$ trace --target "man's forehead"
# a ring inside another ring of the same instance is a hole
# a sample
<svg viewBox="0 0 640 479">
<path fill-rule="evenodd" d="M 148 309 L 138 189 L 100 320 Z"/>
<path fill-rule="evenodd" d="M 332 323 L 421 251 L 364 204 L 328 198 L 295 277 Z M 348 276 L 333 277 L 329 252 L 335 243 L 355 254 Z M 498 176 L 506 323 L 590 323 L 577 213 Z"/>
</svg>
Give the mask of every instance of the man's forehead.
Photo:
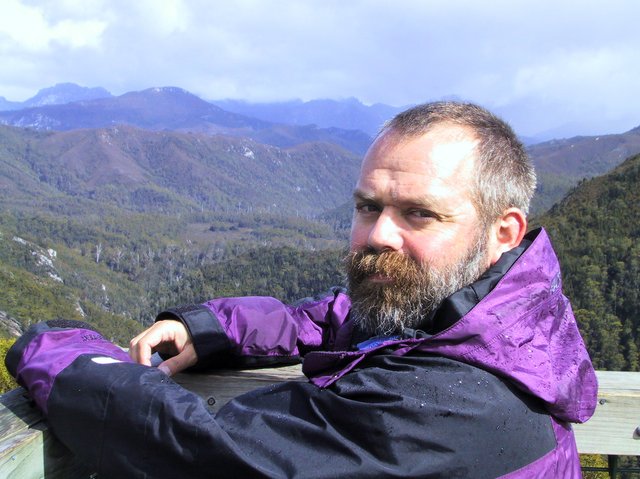
<svg viewBox="0 0 640 479">
<path fill-rule="evenodd" d="M 383 147 L 390 148 L 399 145 L 418 141 L 425 138 L 429 138 L 438 143 L 443 143 L 466 142 L 470 141 L 477 142 L 477 136 L 474 130 L 470 127 L 450 122 L 443 121 L 426 126 L 424 129 L 417 131 L 404 132 L 394 128 L 388 128 L 382 131 L 375 140 L 374 144 L 379 142 Z"/>
<path fill-rule="evenodd" d="M 423 134 L 407 136 L 393 130 L 389 130 L 378 137 L 365 156 L 362 167 L 361 176 L 370 174 L 375 170 L 383 170 L 444 177 L 459 175 L 461 182 L 469 178 L 468 174 L 474 170 L 478 141 L 471 130 L 463 126 L 447 124 L 437 124 Z"/>
</svg>

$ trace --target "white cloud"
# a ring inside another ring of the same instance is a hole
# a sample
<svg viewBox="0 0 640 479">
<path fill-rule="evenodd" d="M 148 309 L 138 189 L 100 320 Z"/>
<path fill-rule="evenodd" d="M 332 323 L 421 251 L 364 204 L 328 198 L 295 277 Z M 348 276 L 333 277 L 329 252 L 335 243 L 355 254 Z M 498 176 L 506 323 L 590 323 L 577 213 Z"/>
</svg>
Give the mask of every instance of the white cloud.
<svg viewBox="0 0 640 479">
<path fill-rule="evenodd" d="M 50 22 L 45 16 L 44 11 L 40 8 L 24 4 L 16 0 L 4 0 L 0 10 L 0 51 L 4 52 L 17 50 L 22 51 L 26 54 L 50 50 L 54 41 L 60 46 L 73 48 L 90 47 L 96 46 L 106 26 L 105 22 L 98 20 L 75 20 L 67 19 L 56 22 Z"/>
<path fill-rule="evenodd" d="M 48 27 L 40 10 L 34 7 L 27 6 L 22 4 L 16 0 L 6 0 L 3 4 L 0 17 L 0 35 L 2 35 L 2 50 L 7 50 L 18 45 L 27 50 L 38 50 L 47 46 L 48 40 L 47 29 Z"/>
<path fill-rule="evenodd" d="M 507 99 L 512 100 L 522 98 L 533 97 L 565 104 L 565 108 L 574 114 L 581 111 L 610 117 L 634 103 L 640 95 L 640 85 L 637 80 L 640 76 L 640 51 L 630 45 L 623 46 L 567 51 L 559 51 L 538 63 L 524 66 L 518 70 L 514 77 L 512 90 Z M 640 114 L 637 122 L 640 123 Z"/>
<path fill-rule="evenodd" d="M 189 28 L 191 16 L 188 4 L 181 0 L 138 0 L 130 3 L 132 9 L 131 14 L 137 18 L 138 22 L 138 28 L 161 35 L 168 35 L 176 33 L 184 32 Z"/>
<path fill-rule="evenodd" d="M 54 25 L 50 30 L 51 34 L 50 40 L 58 42 L 66 46 L 73 48 L 92 47 L 96 47 L 100 45 L 101 37 L 106 27 L 106 23 L 98 20 L 90 20 L 79 22 L 75 22 L 71 20 L 64 20 Z"/>
<path fill-rule="evenodd" d="M 620 0 L 606 3 L 594 0 L 517 2 L 502 0 L 486 3 L 469 0 L 404 0 L 396 3 L 385 0 L 236 0 L 232 1 L 184 0 L 2 0 L 0 11 L 0 95 L 18 100 L 58 81 L 72 81 L 89 86 L 103 86 L 117 94 L 153 86 L 176 85 L 209 99 L 231 97 L 259 100 L 357 97 L 365 101 L 402 105 L 450 95 L 508 109 L 513 105 L 537 103 L 555 110 L 535 116 L 535 122 L 552 122 L 561 116 L 605 115 L 632 118 L 640 109 L 637 80 L 640 75 L 640 31 L 635 24 L 640 15 L 640 4 L 634 0 Z"/>
</svg>

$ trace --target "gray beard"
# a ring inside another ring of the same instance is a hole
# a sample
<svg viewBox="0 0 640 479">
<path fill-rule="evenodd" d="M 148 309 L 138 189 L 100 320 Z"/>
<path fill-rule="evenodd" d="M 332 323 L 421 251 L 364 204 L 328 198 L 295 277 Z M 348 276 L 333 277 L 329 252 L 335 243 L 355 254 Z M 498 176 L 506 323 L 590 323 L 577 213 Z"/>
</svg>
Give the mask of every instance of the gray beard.
<svg viewBox="0 0 640 479">
<path fill-rule="evenodd" d="M 425 264 L 411 266 L 418 269 L 413 276 L 398 282 L 366 287 L 362 286 L 351 268 L 347 264 L 347 284 L 352 303 L 351 317 L 362 330 L 373 335 L 401 334 L 405 328 L 419 329 L 423 324 L 448 296 L 477 280 L 486 270 L 487 245 L 486 230 L 483 230 L 465 256 L 453 264 L 437 269 Z M 414 261 L 408 258 L 404 261 Z M 390 253 L 397 255 L 401 253 Z"/>
</svg>

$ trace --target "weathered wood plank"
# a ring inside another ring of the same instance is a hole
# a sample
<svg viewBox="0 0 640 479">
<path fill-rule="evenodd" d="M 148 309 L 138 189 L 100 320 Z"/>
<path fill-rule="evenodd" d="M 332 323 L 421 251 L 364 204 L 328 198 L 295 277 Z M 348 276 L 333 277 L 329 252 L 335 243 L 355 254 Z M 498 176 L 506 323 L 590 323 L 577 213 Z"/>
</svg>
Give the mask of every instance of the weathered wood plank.
<svg viewBox="0 0 640 479">
<path fill-rule="evenodd" d="M 307 381 L 306 377 L 302 373 L 300 363 L 296 365 L 264 369 L 215 371 L 204 373 L 186 373 L 177 375 L 174 379 L 179 384 L 202 397 L 206 401 L 211 412 L 217 412 L 222 406 L 235 397 L 258 388 L 287 381 Z"/>
<path fill-rule="evenodd" d="M 596 371 L 599 384 L 598 403 L 594 416 L 585 424 L 574 425 L 574 429 L 579 452 L 587 454 L 624 455 L 640 456 L 640 436 L 638 428 L 640 424 L 640 373 L 611 371 Z"/>
<path fill-rule="evenodd" d="M 91 474 L 85 467 L 79 464 L 70 451 L 55 438 L 48 430 L 42 416 L 26 397 L 25 391 L 20 388 L 0 396 L 0 478 L 13 479 L 38 479 L 46 477 L 47 479 L 90 478 Z"/>
</svg>

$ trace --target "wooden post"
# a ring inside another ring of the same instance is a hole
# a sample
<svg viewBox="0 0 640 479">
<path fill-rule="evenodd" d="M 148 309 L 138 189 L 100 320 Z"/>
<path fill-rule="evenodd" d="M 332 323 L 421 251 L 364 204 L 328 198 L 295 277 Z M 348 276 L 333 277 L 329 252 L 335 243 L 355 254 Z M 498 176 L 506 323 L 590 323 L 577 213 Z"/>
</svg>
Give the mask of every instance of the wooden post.
<svg viewBox="0 0 640 479">
<path fill-rule="evenodd" d="M 0 396 L 0 478 L 7 479 L 60 479 L 91 478 L 92 474 L 76 460 L 69 450 L 52 435 L 37 408 L 28 399 L 22 387 Z"/>
<path fill-rule="evenodd" d="M 573 425 L 579 452 L 585 454 L 592 454 L 640 456 L 640 391 L 640 373 L 634 372 L 604 371 L 596 371 L 599 385 L 598 400 L 596 410 L 592 418 L 584 424 Z"/>
</svg>

